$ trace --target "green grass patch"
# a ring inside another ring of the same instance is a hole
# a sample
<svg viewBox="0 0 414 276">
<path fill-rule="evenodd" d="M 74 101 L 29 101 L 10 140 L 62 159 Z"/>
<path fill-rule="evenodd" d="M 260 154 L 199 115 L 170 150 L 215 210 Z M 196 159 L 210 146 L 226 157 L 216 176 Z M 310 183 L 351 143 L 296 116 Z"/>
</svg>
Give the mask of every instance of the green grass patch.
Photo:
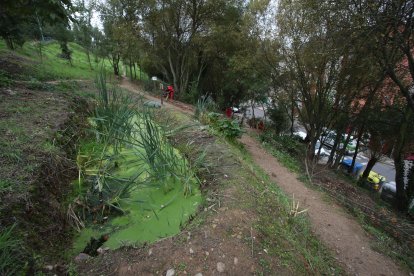
<svg viewBox="0 0 414 276">
<path fill-rule="evenodd" d="M 6 48 L 4 40 L 0 40 L 0 58 L 6 59 L 10 63 L 10 67 L 17 66 L 22 68 L 11 77 L 14 79 L 30 81 L 32 80 L 43 81 L 65 79 L 93 79 L 102 67 L 110 71 L 112 68 L 110 64 L 106 59 L 102 59 L 97 64 L 93 61 L 89 64 L 86 54 L 82 47 L 75 43 L 69 43 L 69 48 L 72 52 L 72 63 L 57 56 L 61 53 L 60 45 L 54 41 L 42 44 L 42 57 L 39 51 L 38 42 L 26 42 L 22 48 L 19 48 L 15 51 L 11 51 Z M 9 81 L 5 78 L 4 74 L 0 74 L 0 85 L 7 85 Z M 10 55 L 14 55 L 11 60 Z M 9 69 L 14 72 L 13 68 Z"/>
<path fill-rule="evenodd" d="M 16 236 L 14 232 L 16 224 L 3 230 L 0 234 L 0 275 L 14 275 L 19 274 L 22 270 L 22 268 L 25 264 L 21 254 L 22 248 L 22 243 Z"/>
</svg>

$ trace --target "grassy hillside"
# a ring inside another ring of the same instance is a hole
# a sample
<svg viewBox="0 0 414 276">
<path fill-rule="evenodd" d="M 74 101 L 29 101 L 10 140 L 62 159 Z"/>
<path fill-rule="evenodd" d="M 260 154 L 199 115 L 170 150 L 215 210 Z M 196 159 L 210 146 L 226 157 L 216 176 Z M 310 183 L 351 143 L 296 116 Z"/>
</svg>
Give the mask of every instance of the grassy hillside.
<svg viewBox="0 0 414 276">
<path fill-rule="evenodd" d="M 108 61 L 100 59 L 98 63 L 95 62 L 93 56 L 91 56 L 91 65 L 89 65 L 85 51 L 82 47 L 75 43 L 69 43 L 69 47 L 72 52 L 72 65 L 68 61 L 57 56 L 62 52 L 57 42 L 53 41 L 45 43 L 42 47 L 42 56 L 40 56 L 39 47 L 37 42 L 26 42 L 23 47 L 13 51 L 8 50 L 4 41 L 0 39 L 0 82 L 5 82 L 9 79 L 29 81 L 33 79 L 41 81 L 71 79 L 93 79 L 101 66 L 105 67 L 107 71 L 111 72 L 111 67 Z"/>
</svg>

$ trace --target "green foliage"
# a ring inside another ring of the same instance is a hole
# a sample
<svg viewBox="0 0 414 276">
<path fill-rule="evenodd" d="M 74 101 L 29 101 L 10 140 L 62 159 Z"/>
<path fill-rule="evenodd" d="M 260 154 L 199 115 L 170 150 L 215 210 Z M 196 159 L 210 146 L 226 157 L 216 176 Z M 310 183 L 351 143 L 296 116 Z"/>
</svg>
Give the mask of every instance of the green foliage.
<svg viewBox="0 0 414 276">
<path fill-rule="evenodd" d="M 0 70 L 0 87 L 9 87 L 13 82 L 9 75 L 10 74 L 6 74 L 8 73 L 2 70 Z"/>
<path fill-rule="evenodd" d="M 104 60 L 100 63 L 96 63 L 90 68 L 87 58 L 82 47 L 74 43 L 67 44 L 72 52 L 71 58 L 72 66 L 67 60 L 56 57 L 62 52 L 58 43 L 54 41 L 44 43 L 42 53 L 42 58 L 40 58 L 36 42 L 25 43 L 23 47 L 14 51 L 10 51 L 6 49 L 4 40 L 0 40 L 0 60 L 5 60 L 11 63 L 9 68 L 2 68 L 11 80 L 22 80 L 29 81 L 33 79 L 40 81 L 44 81 L 65 79 L 94 79 L 97 72 L 103 68 L 110 68 L 109 60 Z M 18 68 L 18 72 L 14 71 Z"/>
<path fill-rule="evenodd" d="M 105 72 L 101 72 L 96 79 L 96 83 L 98 90 L 98 103 L 94 111 L 93 118 L 94 123 L 98 140 L 107 145 L 112 145 L 116 153 L 118 152 L 122 144 L 131 136 L 133 127 L 133 119 L 136 114 L 136 108 L 130 105 L 132 101 L 131 97 L 121 91 L 114 85 L 109 86 L 107 85 Z"/>
<path fill-rule="evenodd" d="M 45 23 L 52 25 L 58 23 L 64 25 L 68 25 L 68 11 L 67 9 L 71 7 L 71 0 L 66 0 L 56 1 L 52 0 L 48 0 L 32 2 L 29 3 L 20 1 L 4 0 L 2 3 L 0 14 L 0 36 L 6 41 L 8 48 L 14 50 L 18 46 L 22 46 L 27 38 L 35 38 L 40 39 L 43 35 L 42 30 L 42 26 Z"/>
<path fill-rule="evenodd" d="M 272 122 L 271 129 L 272 130 L 278 135 L 279 135 L 287 131 L 289 127 L 289 119 L 286 113 L 286 111 L 279 107 L 274 107 L 270 109 L 269 108 L 267 113 L 269 118 Z"/>
<path fill-rule="evenodd" d="M 0 275 L 15 275 L 21 273 L 24 265 L 22 257 L 22 253 L 24 249 L 20 240 L 16 238 L 15 231 L 16 224 L 8 228 L 2 230 L 0 234 Z"/>
<path fill-rule="evenodd" d="M 223 118 L 223 117 L 220 113 L 210 112 L 207 116 L 208 120 L 208 124 L 210 125 L 221 134 L 225 137 L 230 140 L 233 140 L 241 136 L 242 132 L 242 130 L 240 127 L 239 123 L 235 120 L 228 120 L 227 118 Z"/>
<path fill-rule="evenodd" d="M 43 82 L 40 81 L 35 78 L 32 78 L 26 85 L 27 88 L 32 90 L 36 90 L 49 91 L 53 89 L 53 86 L 47 83 Z"/>
<path fill-rule="evenodd" d="M 199 121 L 203 123 L 207 123 L 208 121 L 208 113 L 216 110 L 218 108 L 217 107 L 214 101 L 209 95 L 207 95 L 200 97 L 197 101 L 197 102 L 195 110 L 195 116 Z"/>
</svg>

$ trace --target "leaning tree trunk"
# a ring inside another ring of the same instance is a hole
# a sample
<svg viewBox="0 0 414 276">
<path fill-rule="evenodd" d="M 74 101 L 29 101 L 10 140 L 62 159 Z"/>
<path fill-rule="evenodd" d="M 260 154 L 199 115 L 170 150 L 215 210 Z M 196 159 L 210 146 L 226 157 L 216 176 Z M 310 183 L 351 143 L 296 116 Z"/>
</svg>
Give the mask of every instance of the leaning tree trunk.
<svg viewBox="0 0 414 276">
<path fill-rule="evenodd" d="M 408 125 L 411 120 L 413 112 L 407 105 L 404 116 L 403 120 L 400 126 L 397 140 L 395 145 L 394 152 L 394 162 L 396 173 L 395 179 L 396 185 L 396 200 L 395 205 L 399 211 L 403 211 L 407 210 L 408 204 L 408 200 L 404 180 L 404 167 L 403 150 L 405 146 L 408 134 Z"/>
<path fill-rule="evenodd" d="M 360 179 L 359 180 L 360 183 L 364 183 L 367 179 L 369 175 L 369 174 L 375 165 L 377 163 L 378 159 L 377 157 L 371 157 L 367 164 L 367 165 Z"/>
</svg>

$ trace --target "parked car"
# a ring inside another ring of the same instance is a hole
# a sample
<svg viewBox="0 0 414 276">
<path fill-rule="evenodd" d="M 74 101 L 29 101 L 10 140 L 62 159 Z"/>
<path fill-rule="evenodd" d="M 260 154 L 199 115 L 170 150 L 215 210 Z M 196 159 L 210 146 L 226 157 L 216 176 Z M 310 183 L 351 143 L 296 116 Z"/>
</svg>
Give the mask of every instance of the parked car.
<svg viewBox="0 0 414 276">
<path fill-rule="evenodd" d="M 396 183 L 394 182 L 386 182 L 381 186 L 380 191 L 379 189 L 381 199 L 390 203 L 393 203 L 394 200 L 396 195 Z"/>
<path fill-rule="evenodd" d="M 341 163 L 342 167 L 348 170 L 351 166 L 352 164 L 352 160 L 350 159 L 343 159 Z M 353 173 L 356 174 L 361 170 L 362 170 L 363 166 L 361 163 L 355 162 L 353 170 Z"/>
<path fill-rule="evenodd" d="M 297 131 L 293 133 L 293 136 L 298 139 L 298 140 L 302 142 L 306 139 L 307 135 L 307 133 L 302 131 Z"/>
<path fill-rule="evenodd" d="M 372 187 L 369 187 L 377 191 L 379 190 L 383 183 L 384 184 L 386 180 L 386 179 L 384 176 L 380 175 L 374 171 L 372 170 L 371 170 L 368 176 L 367 181 L 372 184 Z M 362 176 L 363 172 L 360 174 L 360 178 Z"/>
<path fill-rule="evenodd" d="M 325 157 L 330 155 L 330 152 L 324 148 L 322 146 L 319 140 L 318 140 L 315 145 L 315 156 L 319 153 L 319 157 Z M 319 150 L 320 148 L 320 152 Z"/>
<path fill-rule="evenodd" d="M 332 148 L 334 145 L 336 139 L 337 133 L 331 130 L 327 130 L 321 135 L 320 139 L 324 145 L 330 148 Z M 346 147 L 345 152 L 346 155 L 352 155 L 355 153 L 356 147 L 356 143 L 355 139 L 352 135 Z M 337 149 L 342 149 L 348 136 L 348 134 L 343 134 Z"/>
<path fill-rule="evenodd" d="M 242 110 L 238 107 L 231 107 L 232 112 L 235 113 L 240 113 L 240 110 Z"/>
</svg>

